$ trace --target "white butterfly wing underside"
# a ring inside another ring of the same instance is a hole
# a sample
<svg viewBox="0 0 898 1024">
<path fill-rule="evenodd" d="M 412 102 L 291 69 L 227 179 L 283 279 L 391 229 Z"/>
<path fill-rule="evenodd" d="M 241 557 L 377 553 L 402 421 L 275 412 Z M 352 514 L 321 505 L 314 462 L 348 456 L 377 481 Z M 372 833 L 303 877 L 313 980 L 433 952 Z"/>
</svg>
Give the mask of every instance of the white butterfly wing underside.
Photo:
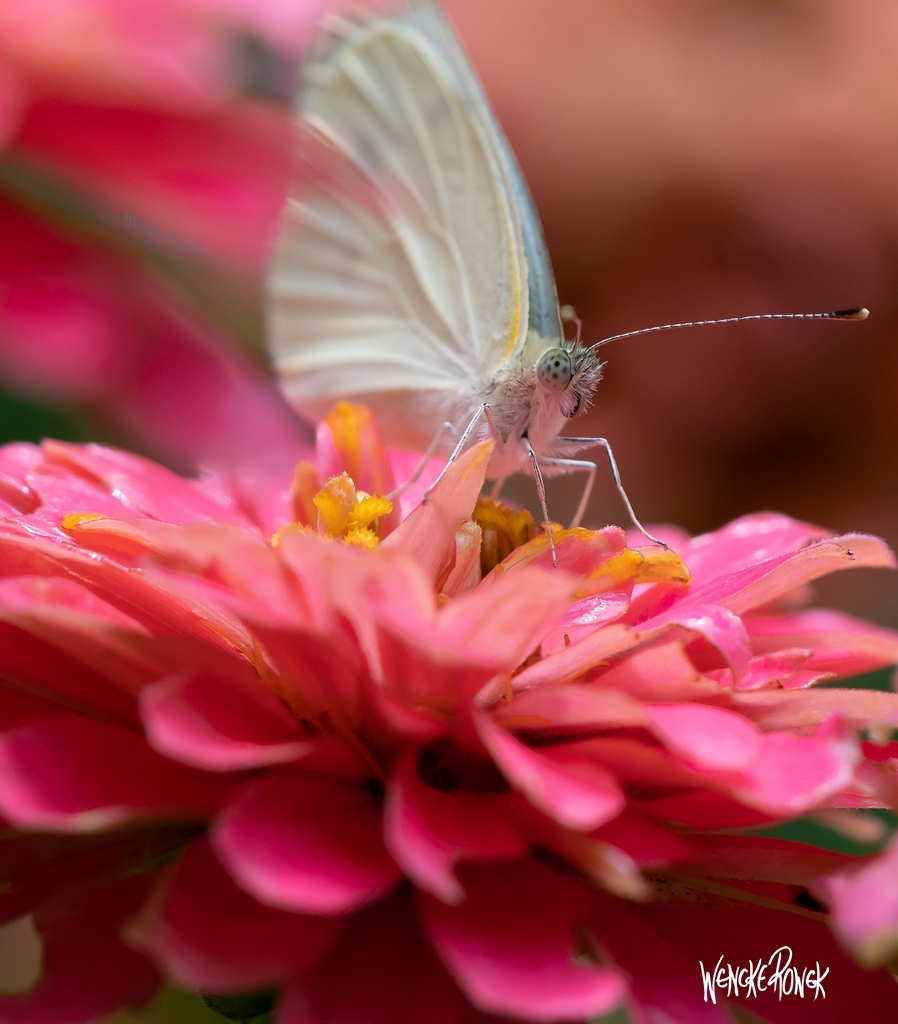
<svg viewBox="0 0 898 1024">
<path fill-rule="evenodd" d="M 299 155 L 269 278 L 269 343 L 284 390 L 301 411 L 318 416 L 340 397 L 366 401 L 385 414 L 412 426 L 405 436 L 426 441 L 440 419 L 467 411 L 499 367 L 521 351 L 536 312 L 552 332 L 557 321 L 557 300 L 539 225 L 514 159 L 494 122 L 478 84 L 441 13 L 429 0 L 416 0 L 389 17 L 368 14 L 330 18 L 303 67 L 298 105 Z M 536 310 L 528 293 L 528 257 L 536 265 Z"/>
</svg>

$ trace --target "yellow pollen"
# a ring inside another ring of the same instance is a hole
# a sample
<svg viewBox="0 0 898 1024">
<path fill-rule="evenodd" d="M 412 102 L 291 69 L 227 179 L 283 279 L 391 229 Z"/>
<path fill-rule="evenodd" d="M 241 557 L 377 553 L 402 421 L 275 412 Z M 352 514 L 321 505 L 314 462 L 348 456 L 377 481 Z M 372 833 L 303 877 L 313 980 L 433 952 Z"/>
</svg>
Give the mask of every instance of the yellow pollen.
<svg viewBox="0 0 898 1024">
<path fill-rule="evenodd" d="M 106 516 L 95 513 L 69 513 L 63 517 L 60 524 L 62 529 L 71 531 L 76 529 L 80 526 L 85 523 L 107 518 Z"/>
<path fill-rule="evenodd" d="M 509 701 L 513 700 L 514 696 L 513 682 L 511 673 L 507 672 L 505 674 L 505 700 Z"/>
</svg>

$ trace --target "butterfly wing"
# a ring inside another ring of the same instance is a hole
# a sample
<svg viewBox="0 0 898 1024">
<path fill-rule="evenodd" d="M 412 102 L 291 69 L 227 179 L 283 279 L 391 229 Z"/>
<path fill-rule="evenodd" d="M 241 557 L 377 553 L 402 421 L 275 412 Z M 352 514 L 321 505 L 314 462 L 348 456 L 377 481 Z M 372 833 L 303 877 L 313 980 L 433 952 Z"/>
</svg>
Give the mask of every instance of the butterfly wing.
<svg viewBox="0 0 898 1024">
<path fill-rule="evenodd" d="M 431 0 L 411 0 L 386 17 L 371 10 L 329 17 L 303 66 L 297 113 L 298 145 L 296 168 L 269 279 L 269 344 L 285 391 L 301 411 L 317 416 L 340 397 L 366 401 L 391 420 L 413 426 L 404 439 L 427 442 L 439 420 L 465 413 L 499 368 L 522 351 L 529 332 L 560 335 L 554 285 L 537 216 L 517 165 L 451 29 Z"/>
</svg>

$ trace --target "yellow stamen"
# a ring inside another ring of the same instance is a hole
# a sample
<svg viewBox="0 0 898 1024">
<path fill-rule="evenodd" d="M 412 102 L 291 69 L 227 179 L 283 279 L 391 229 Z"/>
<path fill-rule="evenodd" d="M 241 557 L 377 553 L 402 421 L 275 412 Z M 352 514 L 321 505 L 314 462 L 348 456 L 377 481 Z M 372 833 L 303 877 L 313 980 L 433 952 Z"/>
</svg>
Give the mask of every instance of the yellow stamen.
<svg viewBox="0 0 898 1024">
<path fill-rule="evenodd" d="M 371 411 L 367 407 L 340 401 L 325 419 L 340 463 L 354 480 L 360 480 L 364 455 L 369 463 L 374 489 L 379 492 L 385 489 L 385 457 L 377 428 Z M 363 445 L 367 446 L 367 451 L 363 453 Z"/>
<path fill-rule="evenodd" d="M 339 476 L 331 478 L 314 497 L 313 501 L 318 513 L 318 531 L 329 537 L 343 537 L 347 531 L 350 513 L 356 504 L 356 492 L 354 483 L 346 472 Z"/>
<path fill-rule="evenodd" d="M 392 510 L 392 502 L 383 497 L 373 495 L 366 495 L 362 492 L 357 492 L 355 506 L 350 510 L 348 526 L 350 532 L 358 530 L 371 530 L 379 519 L 389 514 Z"/>
<path fill-rule="evenodd" d="M 480 526 L 482 532 L 481 555 L 481 571 L 484 576 L 501 562 L 514 550 L 532 539 L 534 532 L 534 521 L 528 510 L 515 511 L 501 503 L 485 497 L 479 498 L 472 514 L 472 520 Z"/>
<path fill-rule="evenodd" d="M 386 498 L 357 490 L 351 477 L 346 472 L 330 479 L 305 505 L 303 511 L 310 509 L 315 512 L 317 532 L 300 521 L 283 526 L 272 536 L 271 545 L 277 548 L 287 533 L 295 531 L 315 532 L 329 539 L 341 539 L 351 544 L 369 548 L 375 547 L 379 540 L 380 520 L 392 512 L 392 503 Z"/>
</svg>

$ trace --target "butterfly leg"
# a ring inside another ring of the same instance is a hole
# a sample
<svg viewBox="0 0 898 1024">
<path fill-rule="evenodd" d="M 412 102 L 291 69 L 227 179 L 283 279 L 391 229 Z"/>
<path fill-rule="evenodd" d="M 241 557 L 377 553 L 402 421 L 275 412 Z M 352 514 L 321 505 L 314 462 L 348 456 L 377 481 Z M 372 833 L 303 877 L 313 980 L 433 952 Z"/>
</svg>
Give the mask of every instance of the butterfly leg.
<svg viewBox="0 0 898 1024">
<path fill-rule="evenodd" d="M 422 504 L 426 502 L 429 495 L 439 483 L 448 468 L 461 454 L 470 436 L 481 417 L 485 418 L 494 437 L 499 444 L 503 441 L 488 403 L 483 403 L 477 410 L 462 433 L 456 446 L 436 480 L 425 490 L 422 496 Z"/>
<path fill-rule="evenodd" d="M 579 504 L 569 529 L 575 529 L 580 525 L 593 489 L 597 467 L 595 463 L 587 460 L 581 460 L 543 457 L 543 463 L 548 467 L 557 467 L 560 473 L 575 472 L 581 469 L 587 473 L 587 478 Z"/>
<path fill-rule="evenodd" d="M 557 558 L 554 540 L 547 505 L 545 487 L 543 477 L 537 457 L 528 438 L 524 436 L 522 440 L 531 463 L 544 522 L 548 538 L 553 567 L 557 569 Z M 551 462 L 558 460 L 545 460 Z"/>
<path fill-rule="evenodd" d="M 636 515 L 629 498 L 623 486 L 617 463 L 607 438 L 574 438 L 564 437 L 564 444 L 581 445 L 585 447 L 603 447 L 608 459 L 616 487 L 625 505 L 631 520 L 636 529 L 651 542 L 666 548 L 666 544 L 647 531 Z M 576 524 L 585 510 L 595 472 L 595 464 L 579 460 L 555 459 L 545 459 L 546 463 L 550 465 L 568 466 L 572 469 L 592 467 L 590 477 L 575 518 Z"/>
<path fill-rule="evenodd" d="M 385 496 L 388 500 L 392 501 L 418 480 L 447 432 L 454 435 L 458 434 L 457 428 L 450 421 L 445 421 L 430 443 L 413 473 L 408 479 Z"/>
</svg>

